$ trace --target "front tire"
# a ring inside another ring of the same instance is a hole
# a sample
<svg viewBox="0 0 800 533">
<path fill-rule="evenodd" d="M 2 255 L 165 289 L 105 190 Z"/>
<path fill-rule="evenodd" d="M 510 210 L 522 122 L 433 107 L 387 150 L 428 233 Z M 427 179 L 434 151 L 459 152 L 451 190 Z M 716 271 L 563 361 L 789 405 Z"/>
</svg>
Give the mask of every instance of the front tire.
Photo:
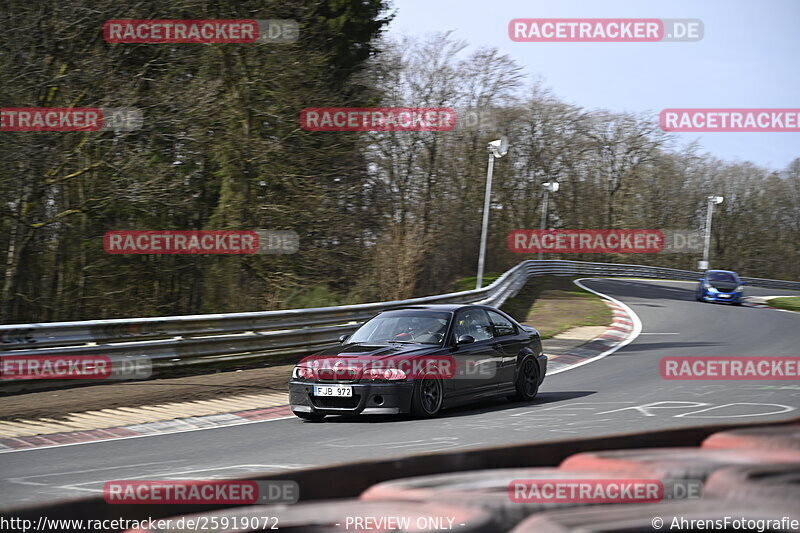
<svg viewBox="0 0 800 533">
<path fill-rule="evenodd" d="M 512 401 L 532 401 L 537 396 L 539 384 L 538 375 L 538 366 L 535 360 L 531 356 L 523 361 L 518 374 L 515 384 L 516 394 L 507 398 Z"/>
<path fill-rule="evenodd" d="M 412 394 L 412 400 L 411 409 L 412 415 L 420 417 L 429 418 L 437 416 L 441 410 L 444 395 L 444 391 L 442 381 L 438 379 L 421 379 L 415 381 Z"/>
<path fill-rule="evenodd" d="M 301 412 L 293 411 L 293 414 L 299 418 L 305 420 L 319 422 L 325 418 L 326 414 L 315 413 Z"/>
</svg>

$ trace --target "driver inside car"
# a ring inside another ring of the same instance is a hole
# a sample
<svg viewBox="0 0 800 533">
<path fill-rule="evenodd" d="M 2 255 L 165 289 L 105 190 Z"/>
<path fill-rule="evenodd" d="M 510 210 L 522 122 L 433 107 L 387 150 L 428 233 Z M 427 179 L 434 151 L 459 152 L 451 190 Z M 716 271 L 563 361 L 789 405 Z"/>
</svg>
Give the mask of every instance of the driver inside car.
<svg viewBox="0 0 800 533">
<path fill-rule="evenodd" d="M 395 339 L 399 341 L 410 341 L 428 344 L 436 344 L 440 343 L 445 333 L 447 322 L 439 319 L 427 319 L 423 320 L 417 319 L 413 319 L 407 326 L 404 331 L 396 335 Z"/>
<path fill-rule="evenodd" d="M 491 334 L 488 330 L 487 326 L 482 324 L 478 317 L 474 312 L 468 311 L 463 314 L 457 324 L 456 331 L 456 338 L 462 335 L 471 335 L 476 341 L 483 340 L 490 338 Z"/>
</svg>

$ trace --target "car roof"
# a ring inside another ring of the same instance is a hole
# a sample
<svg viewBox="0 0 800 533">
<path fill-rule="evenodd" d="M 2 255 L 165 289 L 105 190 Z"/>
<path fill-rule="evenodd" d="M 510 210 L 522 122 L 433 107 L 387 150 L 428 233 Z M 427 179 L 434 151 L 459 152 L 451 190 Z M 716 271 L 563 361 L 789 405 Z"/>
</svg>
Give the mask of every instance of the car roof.
<svg viewBox="0 0 800 533">
<path fill-rule="evenodd" d="M 454 312 L 464 308 L 473 307 L 478 307 L 492 309 L 494 308 L 473 304 L 426 304 L 424 305 L 412 305 L 389 309 L 389 311 L 394 310 L 424 310 L 435 311 Z"/>
<path fill-rule="evenodd" d="M 725 270 L 708 270 L 707 273 L 715 272 L 716 273 L 728 273 L 732 274 L 737 275 L 735 271 Z"/>
</svg>

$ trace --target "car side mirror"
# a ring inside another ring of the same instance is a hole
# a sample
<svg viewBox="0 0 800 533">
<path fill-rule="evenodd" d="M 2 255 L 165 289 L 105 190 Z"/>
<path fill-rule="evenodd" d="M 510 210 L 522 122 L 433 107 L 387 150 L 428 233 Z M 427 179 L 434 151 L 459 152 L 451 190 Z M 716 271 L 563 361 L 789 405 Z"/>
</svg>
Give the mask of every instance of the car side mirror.
<svg viewBox="0 0 800 533">
<path fill-rule="evenodd" d="M 698 281 L 700 281 L 700 282 L 704 281 L 704 278 L 698 278 L 697 282 Z"/>
<path fill-rule="evenodd" d="M 463 335 L 460 335 L 457 339 L 456 343 L 457 345 L 473 343 L 476 340 L 470 335 L 465 335 L 467 334 Z"/>
<path fill-rule="evenodd" d="M 344 335 L 339 336 L 338 340 L 340 344 L 342 344 L 351 336 L 347 334 L 342 334 Z"/>
</svg>

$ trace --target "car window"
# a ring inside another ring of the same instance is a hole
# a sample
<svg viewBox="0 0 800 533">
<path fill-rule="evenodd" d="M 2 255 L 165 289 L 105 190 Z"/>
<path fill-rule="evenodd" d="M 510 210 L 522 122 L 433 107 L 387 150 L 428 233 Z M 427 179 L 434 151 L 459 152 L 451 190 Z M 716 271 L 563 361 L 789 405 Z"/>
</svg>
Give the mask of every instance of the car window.
<svg viewBox="0 0 800 533">
<path fill-rule="evenodd" d="M 487 314 L 483 309 L 470 309 L 463 312 L 458 315 L 455 330 L 456 339 L 462 335 L 470 335 L 477 341 L 486 340 L 493 337 L 491 324 Z"/>
<path fill-rule="evenodd" d="M 516 333 L 516 329 L 509 319 L 498 313 L 493 311 L 488 311 L 489 316 L 494 328 L 494 336 L 497 337 L 509 335 L 513 335 Z"/>
<path fill-rule="evenodd" d="M 382 313 L 371 319 L 360 328 L 348 339 L 348 343 L 365 343 L 382 344 L 396 342 L 426 344 L 440 344 L 444 337 L 450 317 L 450 313 L 419 311 L 390 311 Z"/>
<path fill-rule="evenodd" d="M 720 281 L 735 282 L 736 278 L 733 274 L 725 272 L 709 272 L 708 277 L 709 281 Z"/>
</svg>

